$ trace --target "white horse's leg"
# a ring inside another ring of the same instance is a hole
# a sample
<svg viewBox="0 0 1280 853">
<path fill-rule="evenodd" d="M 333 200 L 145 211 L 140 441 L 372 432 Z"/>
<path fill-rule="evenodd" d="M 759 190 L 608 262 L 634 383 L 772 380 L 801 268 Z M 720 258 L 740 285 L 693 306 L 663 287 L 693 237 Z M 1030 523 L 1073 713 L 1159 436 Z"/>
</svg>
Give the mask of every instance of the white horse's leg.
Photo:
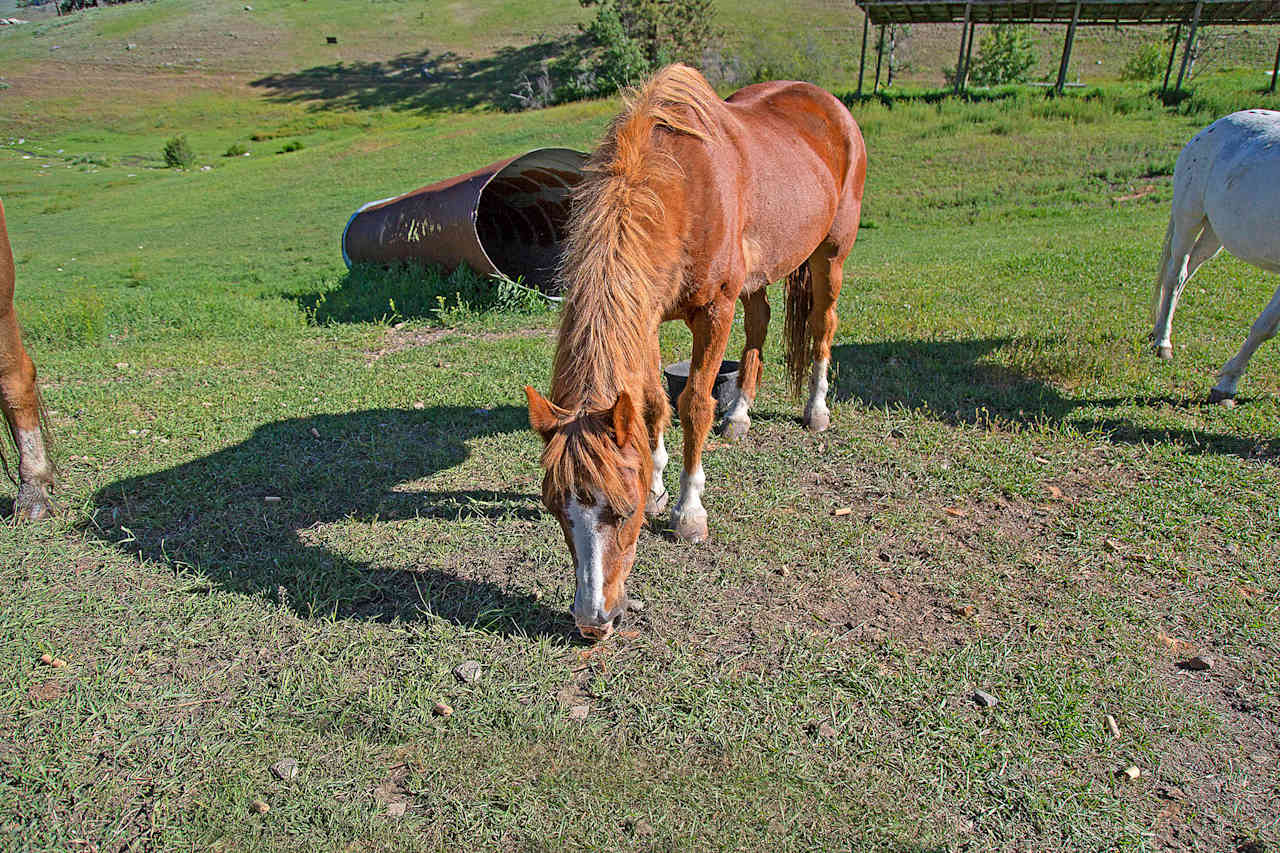
<svg viewBox="0 0 1280 853">
<path fill-rule="evenodd" d="M 1222 248 L 1222 244 L 1207 219 L 1202 218 L 1194 225 L 1188 228 L 1185 222 L 1173 224 L 1163 262 L 1159 287 L 1159 301 L 1153 338 L 1157 354 L 1164 359 L 1172 359 L 1171 330 L 1172 320 L 1184 288 L 1199 266 L 1212 257 Z"/>
<path fill-rule="evenodd" d="M 1262 343 L 1274 336 L 1280 323 L 1280 289 L 1278 289 L 1267 306 L 1254 323 L 1246 340 L 1237 354 L 1226 363 L 1218 375 L 1218 380 L 1210 393 L 1209 399 L 1211 403 L 1222 403 L 1234 399 L 1238 383 L 1254 353 Z"/>
<path fill-rule="evenodd" d="M 664 435 L 660 432 L 652 452 L 653 469 L 651 483 L 646 506 L 646 515 L 651 518 L 658 516 L 666 508 L 668 501 L 668 495 L 663 478 L 664 472 L 669 460 L 669 455 L 665 448 Z"/>
</svg>

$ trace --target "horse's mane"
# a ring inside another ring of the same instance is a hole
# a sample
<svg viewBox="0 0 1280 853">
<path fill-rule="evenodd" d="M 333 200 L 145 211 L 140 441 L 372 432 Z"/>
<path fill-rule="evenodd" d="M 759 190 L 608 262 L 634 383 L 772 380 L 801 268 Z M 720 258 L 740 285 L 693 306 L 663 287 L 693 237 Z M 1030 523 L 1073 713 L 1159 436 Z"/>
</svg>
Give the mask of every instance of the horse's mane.
<svg viewBox="0 0 1280 853">
<path fill-rule="evenodd" d="M 565 285 L 565 303 L 553 371 L 552 400 L 573 411 L 612 406 L 630 369 L 652 370 L 652 365 L 640 357 L 651 352 L 660 307 L 656 303 L 681 259 L 678 239 L 661 228 L 664 212 L 659 188 L 683 175 L 671 155 L 654 144 L 656 128 L 707 140 L 715 133 L 711 112 L 721 101 L 698 71 L 683 65 L 671 65 L 657 72 L 638 92 L 629 93 L 623 112 L 613 120 L 584 170 L 584 179 L 575 191 L 560 275 Z"/>
<path fill-rule="evenodd" d="M 665 214 L 660 190 L 683 176 L 679 163 L 656 142 L 658 129 L 703 140 L 715 139 L 718 130 L 712 113 L 723 103 L 698 70 L 680 64 L 663 67 L 645 85 L 627 95 L 623 111 L 612 121 L 585 167 L 583 180 L 575 190 L 560 274 L 565 287 L 565 299 L 553 369 L 552 400 L 576 418 L 610 408 L 624 389 L 636 391 L 660 380 L 653 372 L 656 331 L 663 307 L 659 302 L 679 270 L 682 250 L 678 235 L 663 227 Z M 602 491 L 611 502 L 627 500 L 615 471 L 611 471 L 601 438 L 588 420 L 547 445 L 542 462 L 561 491 L 586 485 Z M 633 394 L 636 405 L 644 406 L 643 395 Z"/>
</svg>

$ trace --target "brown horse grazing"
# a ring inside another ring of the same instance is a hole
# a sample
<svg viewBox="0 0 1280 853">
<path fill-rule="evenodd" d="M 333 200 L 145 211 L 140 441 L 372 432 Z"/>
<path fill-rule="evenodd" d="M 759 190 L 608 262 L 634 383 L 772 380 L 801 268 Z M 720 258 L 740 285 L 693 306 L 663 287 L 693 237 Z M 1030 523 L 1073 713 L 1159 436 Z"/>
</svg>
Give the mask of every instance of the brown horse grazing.
<svg viewBox="0 0 1280 853">
<path fill-rule="evenodd" d="M 36 384 L 35 367 L 23 346 L 13 304 L 15 284 L 15 265 L 8 237 L 3 205 L 0 201 L 0 405 L 19 455 L 19 490 L 14 506 L 14 520 L 37 520 L 47 516 L 54 510 L 50 494 L 54 484 L 54 469 L 46 451 L 45 414 Z M 0 459 L 8 475 L 13 478 L 7 460 L 0 451 Z"/>
<path fill-rule="evenodd" d="M 744 436 L 761 375 L 761 351 L 770 315 L 765 286 L 787 277 L 786 357 L 794 395 L 809 381 L 803 422 L 815 432 L 828 428 L 827 375 L 842 269 L 858 228 L 867 159 L 861 133 L 847 109 L 831 94 L 803 82 L 772 82 L 746 87 L 722 102 L 697 70 L 675 64 L 656 73 L 608 128 L 575 195 L 562 269 L 565 296 L 549 400 L 527 387 L 531 427 L 545 440 L 543 500 L 560 522 L 576 565 L 575 621 L 584 637 L 604 637 L 627 604 L 625 589 L 643 516 L 660 514 L 667 500 L 662 474 L 668 458 L 662 438 L 670 413 L 661 382 L 658 323 L 681 318 L 693 333 L 692 366 L 678 405 L 684 437 L 681 491 L 670 521 L 677 537 L 694 543 L 708 536 L 701 452 L 714 416 L 713 382 L 727 345 L 737 299 L 744 301 L 746 336 L 736 400 L 727 412 L 724 428 L 729 439 Z"/>
</svg>

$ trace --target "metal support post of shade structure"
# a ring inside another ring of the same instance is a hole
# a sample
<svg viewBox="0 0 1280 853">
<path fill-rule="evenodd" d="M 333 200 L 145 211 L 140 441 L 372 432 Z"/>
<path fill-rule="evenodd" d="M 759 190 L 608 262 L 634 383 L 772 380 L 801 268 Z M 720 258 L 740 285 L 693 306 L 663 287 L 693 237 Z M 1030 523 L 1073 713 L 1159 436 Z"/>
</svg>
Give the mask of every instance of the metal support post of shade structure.
<svg viewBox="0 0 1280 853">
<path fill-rule="evenodd" d="M 1182 23 L 1178 21 L 1171 43 L 1168 61 L 1161 89 L 1162 96 L 1166 93 L 1168 84 L 1171 74 L 1172 66 L 1176 57 L 1177 47 L 1180 37 Z"/>
<path fill-rule="evenodd" d="M 1280 41 L 1278 41 L 1277 51 L 1270 84 L 1268 92 L 1274 94 L 1277 88 L 1277 76 L 1280 75 Z"/>
<path fill-rule="evenodd" d="M 1180 68 L 1179 74 L 1175 88 L 1175 92 L 1181 91 L 1189 61 L 1191 51 L 1194 44 L 1204 0 L 1197 0 L 1194 10 Z"/>
<path fill-rule="evenodd" d="M 869 15 L 864 9 L 864 23 L 862 39 L 857 93 L 860 98 L 863 92 L 863 79 L 865 67 L 867 42 L 869 25 Z"/>
<path fill-rule="evenodd" d="M 877 48 L 877 59 L 873 93 L 878 93 L 881 73 L 881 65 L 883 54 L 885 31 L 885 25 L 880 25 L 878 33 Z"/>
<path fill-rule="evenodd" d="M 962 75 L 961 74 L 962 88 L 967 87 L 967 83 L 971 64 L 971 59 L 976 32 L 976 21 L 971 21 L 969 26 L 968 39 Z"/>
<path fill-rule="evenodd" d="M 970 29 L 971 13 L 971 1 L 966 2 L 959 50 L 955 73 L 953 92 L 957 96 L 961 94 L 963 88 L 965 69 L 965 63 L 967 44 Z"/>
<path fill-rule="evenodd" d="M 1079 21 L 1081 3 L 1077 1 L 1074 7 L 1072 19 L 1067 30 L 1061 62 L 1054 90 L 1059 95 L 1063 94 L 1076 29 Z"/>
</svg>

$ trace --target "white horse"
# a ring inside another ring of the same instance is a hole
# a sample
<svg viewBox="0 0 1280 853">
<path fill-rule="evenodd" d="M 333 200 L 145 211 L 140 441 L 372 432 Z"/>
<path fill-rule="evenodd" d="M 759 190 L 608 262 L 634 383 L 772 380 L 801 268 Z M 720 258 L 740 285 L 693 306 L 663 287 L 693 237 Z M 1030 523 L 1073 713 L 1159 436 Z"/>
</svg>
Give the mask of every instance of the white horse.
<svg viewBox="0 0 1280 853">
<path fill-rule="evenodd" d="M 1173 358 L 1170 337 L 1173 315 L 1184 287 L 1199 266 L 1225 248 L 1236 257 L 1269 272 L 1280 273 L 1280 112 L 1255 109 L 1238 112 L 1220 119 L 1195 135 L 1179 154 L 1174 171 L 1174 195 L 1153 306 L 1155 351 L 1161 358 Z M 1238 382 L 1257 348 L 1275 334 L 1280 321 L 1280 288 L 1254 323 L 1240 351 L 1224 365 L 1209 396 L 1210 403 L 1233 404 Z"/>
</svg>

